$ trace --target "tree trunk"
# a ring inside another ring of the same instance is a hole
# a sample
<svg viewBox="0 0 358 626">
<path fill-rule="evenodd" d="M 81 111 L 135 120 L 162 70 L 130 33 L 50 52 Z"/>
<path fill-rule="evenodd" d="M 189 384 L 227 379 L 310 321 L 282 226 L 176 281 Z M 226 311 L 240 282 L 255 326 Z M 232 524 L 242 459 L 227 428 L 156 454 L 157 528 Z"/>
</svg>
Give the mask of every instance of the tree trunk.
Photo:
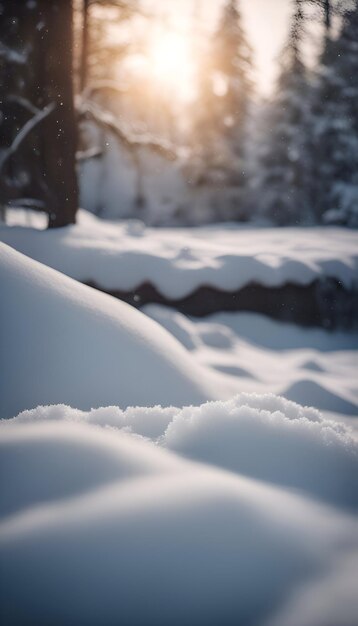
<svg viewBox="0 0 358 626">
<path fill-rule="evenodd" d="M 83 7 L 82 11 L 83 15 L 82 32 L 81 60 L 80 65 L 80 91 L 82 92 L 85 88 L 87 84 L 88 72 L 88 59 L 89 37 L 89 6 L 90 0 L 83 0 Z"/>
<path fill-rule="evenodd" d="M 326 32 L 328 33 L 330 32 L 331 24 L 331 0 L 324 0 L 324 15 Z"/>
<path fill-rule="evenodd" d="M 72 4 L 71 0 L 39 0 L 39 21 L 37 27 L 39 34 L 36 45 L 38 46 L 38 68 L 37 103 L 42 108 L 51 103 L 55 103 L 55 108 L 44 123 L 41 130 L 43 165 L 43 174 L 49 190 L 49 227 L 59 227 L 74 223 L 78 206 L 78 188 L 76 171 L 77 123 L 74 105 L 73 70 L 73 25 Z"/>
</svg>

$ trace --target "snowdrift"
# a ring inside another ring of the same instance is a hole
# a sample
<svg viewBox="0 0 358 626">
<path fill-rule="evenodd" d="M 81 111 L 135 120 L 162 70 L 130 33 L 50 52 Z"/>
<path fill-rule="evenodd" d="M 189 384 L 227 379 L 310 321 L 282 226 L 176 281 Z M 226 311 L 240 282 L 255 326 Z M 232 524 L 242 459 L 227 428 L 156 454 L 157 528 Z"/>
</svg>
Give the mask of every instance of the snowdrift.
<svg viewBox="0 0 358 626">
<path fill-rule="evenodd" d="M 89 288 L 2 245 L 0 252 L 0 281 L 2 291 L 0 309 L 0 417 L 10 417 L 22 410 L 45 404 L 65 403 L 84 409 L 112 404 L 124 407 L 130 405 L 177 404 L 198 404 L 208 399 L 226 397 L 237 390 L 237 383 L 199 366 L 186 350 L 166 331 L 146 316 L 128 305 Z"/>
<path fill-rule="evenodd" d="M 353 624 L 358 601 L 351 580 L 357 565 L 357 537 L 354 519 L 346 505 L 354 505 L 354 486 L 342 509 L 338 486 L 350 470 L 357 475 L 356 446 L 346 430 L 321 420 L 318 414 L 273 397 L 247 399 L 240 397 L 230 403 L 212 403 L 193 409 L 129 409 L 124 412 L 114 407 L 86 413 L 63 406 L 39 408 L 0 423 L 2 466 L 2 519 L 0 523 L 0 599 L 6 624 L 116 624 L 145 626 L 173 624 L 216 625 L 259 624 L 273 626 L 287 624 L 332 625 L 331 614 L 339 624 Z M 297 477 L 307 460 L 316 456 L 323 500 L 333 475 L 324 476 L 326 454 L 337 471 L 338 483 L 330 487 L 330 505 L 314 502 L 303 487 L 300 495 L 269 483 L 273 476 L 256 480 L 241 475 L 233 465 L 232 473 L 213 466 L 224 441 L 230 436 L 238 443 L 251 418 L 256 435 L 244 442 L 258 468 L 265 453 L 274 465 L 277 451 L 271 448 L 269 431 L 288 448 L 277 465 L 283 475 L 290 468 L 292 448 L 285 432 L 290 422 L 298 437 L 303 463 L 294 466 Z M 193 459 L 204 456 L 211 465 L 185 460 L 154 443 L 123 431 L 129 428 L 164 433 L 159 443 L 189 452 Z M 201 446 L 197 445 L 197 432 L 201 429 Z"/>
<path fill-rule="evenodd" d="M 242 393 L 226 401 L 209 402 L 197 407 L 130 407 L 124 410 L 117 407 L 104 407 L 85 412 L 64 405 L 41 407 L 23 412 L 8 422 L 14 426 L 54 422 L 85 424 L 133 434 L 138 438 L 150 440 L 162 448 L 174 451 L 193 460 L 207 463 L 236 473 L 293 489 L 336 506 L 354 509 L 358 506 L 358 441 L 345 425 L 324 418 L 318 410 L 297 404 L 271 394 L 250 394 Z M 69 465 L 63 472 L 69 472 L 73 461 L 68 461 Z M 77 452 L 72 446 L 72 453 L 76 458 Z M 96 449 L 101 450 L 101 438 Z M 112 457 L 108 454 L 108 464 Z"/>
<path fill-rule="evenodd" d="M 195 228 L 161 229 L 146 228 L 140 221 L 106 222 L 82 210 L 78 215 L 78 224 L 57 231 L 53 230 L 44 232 L 19 226 L 0 226 L 0 240 L 21 252 L 82 282 L 93 283 L 105 291 L 132 291 L 144 283 L 149 283 L 168 299 L 179 299 L 189 295 L 203 285 L 231 292 L 255 283 L 269 287 L 278 287 L 288 283 L 306 285 L 326 277 L 336 280 L 349 289 L 356 284 L 358 272 L 357 233 L 341 228 L 244 228 L 234 224 Z"/>
</svg>

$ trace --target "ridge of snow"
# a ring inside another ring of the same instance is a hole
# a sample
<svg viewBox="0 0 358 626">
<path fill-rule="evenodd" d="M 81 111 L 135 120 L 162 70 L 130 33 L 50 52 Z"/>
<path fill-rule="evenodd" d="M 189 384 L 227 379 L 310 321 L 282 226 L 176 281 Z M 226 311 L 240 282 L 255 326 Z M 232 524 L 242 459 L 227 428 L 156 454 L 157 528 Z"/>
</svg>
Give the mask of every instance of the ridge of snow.
<svg viewBox="0 0 358 626">
<path fill-rule="evenodd" d="M 0 415 L 6 418 L 22 410 L 42 404 L 67 403 L 83 409 L 110 404 L 127 405 L 177 404 L 200 403 L 208 399 L 227 397 L 237 390 L 237 382 L 199 365 L 178 341 L 158 324 L 129 305 L 81 284 L 1 244 L 0 249 L 0 280 L 2 287 L 2 297 L 0 307 L 0 343 L 2 347 L 0 354 Z"/>
</svg>

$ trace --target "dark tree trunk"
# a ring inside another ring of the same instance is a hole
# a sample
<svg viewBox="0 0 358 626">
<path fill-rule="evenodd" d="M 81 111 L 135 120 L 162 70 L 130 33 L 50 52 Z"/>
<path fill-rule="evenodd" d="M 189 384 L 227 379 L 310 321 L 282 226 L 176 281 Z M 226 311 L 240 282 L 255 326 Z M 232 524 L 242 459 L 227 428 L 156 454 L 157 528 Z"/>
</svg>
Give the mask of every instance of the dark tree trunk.
<svg viewBox="0 0 358 626">
<path fill-rule="evenodd" d="M 83 15 L 82 32 L 81 60 L 80 65 L 80 91 L 82 92 L 85 88 L 87 84 L 88 72 L 88 60 L 89 38 L 89 6 L 90 0 L 83 0 L 83 7 L 82 11 Z"/>
<path fill-rule="evenodd" d="M 324 15 L 326 32 L 328 33 L 330 32 L 331 24 L 331 1 L 329 0 L 324 0 Z"/>
<path fill-rule="evenodd" d="M 38 71 L 37 104 L 42 108 L 54 102 L 55 108 L 41 127 L 41 149 L 43 160 L 43 173 L 49 192 L 49 227 L 59 227 L 74 223 L 78 206 L 78 188 L 76 170 L 77 124 L 74 102 L 73 73 L 73 25 L 72 4 L 71 0 L 40 0 L 37 44 L 38 54 Z"/>
</svg>

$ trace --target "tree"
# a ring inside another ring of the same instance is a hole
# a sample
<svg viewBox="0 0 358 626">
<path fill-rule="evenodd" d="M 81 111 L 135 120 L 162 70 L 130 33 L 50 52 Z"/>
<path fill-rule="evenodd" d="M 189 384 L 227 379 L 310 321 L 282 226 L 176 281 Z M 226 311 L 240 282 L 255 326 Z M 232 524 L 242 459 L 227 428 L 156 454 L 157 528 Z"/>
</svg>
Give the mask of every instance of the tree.
<svg viewBox="0 0 358 626">
<path fill-rule="evenodd" d="M 265 138 L 260 148 L 259 160 L 260 166 L 259 180 L 257 185 L 260 196 L 261 213 L 281 225 L 312 221 L 311 190 L 310 180 L 312 168 L 311 157 L 311 148 L 309 135 L 311 92 L 311 86 L 308 73 L 302 59 L 302 40 L 304 32 L 305 18 L 301 0 L 295 0 L 289 38 L 284 51 L 281 72 L 275 97 L 269 108 L 266 121 Z"/>
<path fill-rule="evenodd" d="M 332 16 L 334 8 L 333 9 L 333 4 L 332 0 L 305 0 L 306 4 L 319 7 L 322 11 L 323 15 L 325 31 L 326 31 L 326 36 L 328 36 L 330 32 L 332 23 Z"/>
<path fill-rule="evenodd" d="M 216 219 L 234 219 L 238 217 L 243 204 L 243 195 L 246 183 L 247 157 L 247 129 L 253 86 L 250 76 L 252 70 L 251 51 L 244 30 L 238 5 L 236 0 L 228 0 L 224 6 L 218 27 L 210 41 L 208 49 L 203 50 L 198 76 L 198 96 L 195 104 L 193 137 L 195 154 L 198 166 L 197 180 L 216 189 L 222 187 L 221 199 L 216 208 Z M 225 190 L 229 187 L 236 187 L 236 193 L 230 196 L 229 203 L 225 202 Z"/>
<path fill-rule="evenodd" d="M 111 40 L 108 36 L 108 26 L 115 22 L 117 26 L 139 13 L 136 0 L 80 0 L 77 10 L 80 29 L 78 34 L 80 52 L 78 61 L 79 91 L 82 92 L 94 80 L 108 78 L 113 70 L 113 61 L 122 57 L 128 51 L 128 44 L 124 41 Z"/>
<path fill-rule="evenodd" d="M 357 82 L 358 70 L 358 2 L 355 6 L 344 13 L 340 33 L 336 39 L 326 38 L 319 66 L 314 113 L 314 134 L 316 170 L 315 177 L 315 195 L 316 209 L 320 217 L 328 211 L 327 218 L 358 226 L 358 107 L 358 86 Z"/>
<path fill-rule="evenodd" d="M 217 117 L 216 122 L 218 132 L 225 138 L 230 154 L 242 158 L 244 151 L 244 137 L 249 105 L 253 87 L 250 78 L 250 74 L 252 69 L 251 52 L 242 24 L 241 15 L 238 8 L 236 0 L 229 0 L 224 7 L 220 23 L 213 40 L 213 63 L 214 77 L 217 81 L 216 91 L 217 95 Z"/>
<path fill-rule="evenodd" d="M 304 0 L 304 3 L 310 6 L 318 7 L 323 18 L 323 23 L 325 31 L 325 36 L 326 38 L 331 36 L 332 26 L 334 22 L 334 18 L 343 14 L 347 9 L 351 8 L 352 0 Z"/>
<path fill-rule="evenodd" d="M 6 116 L 9 141 L 2 155 L 0 167 L 9 174 L 4 193 L 6 200 L 21 196 L 23 190 L 35 190 L 28 183 L 28 177 L 34 179 L 35 173 L 28 155 L 25 182 L 19 178 L 19 165 L 22 161 L 21 155 L 27 146 L 38 161 L 37 186 L 40 201 L 49 215 L 49 227 L 60 226 L 74 223 L 78 204 L 78 192 L 75 161 L 77 138 L 77 128 L 74 102 L 72 61 L 73 57 L 72 0 L 38 0 L 25 3 L 21 0 L 14 0 L 10 3 L 2 2 L 7 21 L 13 26 L 11 40 L 6 44 L 8 68 L 4 73 L 5 79 L 2 106 L 10 108 L 15 98 L 28 117 L 19 125 L 12 116 Z M 14 84 L 13 71 L 14 55 L 21 55 L 25 58 L 24 67 L 18 76 L 18 84 Z"/>
<path fill-rule="evenodd" d="M 38 57 L 38 84 L 36 102 L 42 108 L 54 103 L 54 111 L 48 117 L 42 127 L 42 146 L 44 166 L 44 176 L 48 183 L 51 199 L 51 209 L 49 215 L 49 227 L 60 226 L 74 223 L 78 205 L 78 190 L 76 170 L 77 124 L 74 102 L 73 71 L 73 17 L 71 0 L 38 0 L 41 30 L 36 49 Z"/>
</svg>

